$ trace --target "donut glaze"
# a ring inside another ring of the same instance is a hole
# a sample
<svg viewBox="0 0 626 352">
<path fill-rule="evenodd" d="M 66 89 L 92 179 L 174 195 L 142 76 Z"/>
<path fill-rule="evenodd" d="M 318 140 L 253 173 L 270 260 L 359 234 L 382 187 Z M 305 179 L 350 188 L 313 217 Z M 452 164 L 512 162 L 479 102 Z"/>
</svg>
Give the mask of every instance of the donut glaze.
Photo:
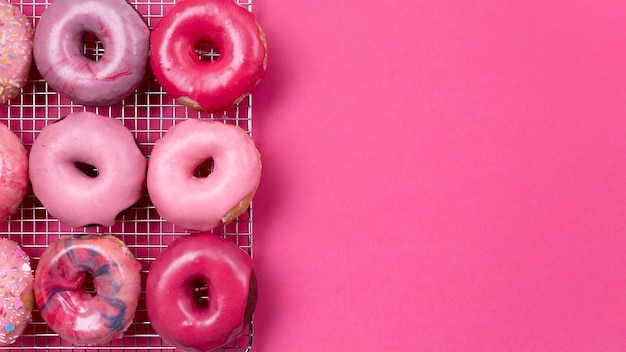
<svg viewBox="0 0 626 352">
<path fill-rule="evenodd" d="M 261 159 L 252 138 L 239 127 L 225 124 L 221 122 L 196 119 L 189 119 L 172 126 L 162 138 L 157 141 L 150 155 L 147 180 L 148 193 L 159 215 L 174 224 L 190 231 L 208 231 L 219 225 L 230 223 L 247 209 L 259 185 L 261 172 Z M 212 160 L 214 171 L 205 178 L 194 176 L 194 170 L 206 160 Z"/>
<path fill-rule="evenodd" d="M 212 234 L 195 234 L 177 238 L 170 246 L 166 248 L 151 266 L 146 283 L 146 306 L 151 325 L 164 341 L 186 351 L 209 351 L 220 347 L 242 336 L 244 329 L 250 320 L 256 304 L 257 296 L 256 280 L 253 271 L 251 257 L 232 242 Z M 204 282 L 208 288 L 208 304 L 202 305 L 194 298 L 194 288 L 198 281 Z"/>
<path fill-rule="evenodd" d="M 35 271 L 34 291 L 36 302 L 43 318 L 60 337 L 77 345 L 93 345 L 105 343 L 122 336 L 134 318 L 141 288 L 140 277 L 141 264 L 137 262 L 132 254 L 122 241 L 111 235 L 84 235 L 80 237 L 61 237 L 54 241 L 43 253 Z M 95 289 L 95 296 L 85 290 L 85 283 L 88 275 L 92 278 Z"/>
<path fill-rule="evenodd" d="M 52 216 L 73 227 L 93 225 L 113 226 L 117 216 L 136 202 L 142 195 L 145 188 L 145 181 L 147 161 L 139 149 L 130 131 L 118 120 L 88 112 L 76 112 L 54 123 L 44 127 L 33 143 L 29 160 L 29 173 L 33 192 Z M 92 178 L 79 169 L 80 163 L 96 167 L 98 175 Z"/>
<path fill-rule="evenodd" d="M 84 105 L 110 105 L 118 103 L 133 92 L 140 84 L 144 76 L 149 54 L 149 29 L 137 11 L 125 0 L 55 0 L 44 12 L 38 24 L 34 39 L 34 61 L 42 76 L 53 89 L 65 95 L 75 102 Z M 94 34 L 102 43 L 105 49 L 103 56 L 97 62 L 83 55 L 83 38 L 88 33 Z"/>
<path fill-rule="evenodd" d="M 32 319 L 32 310 L 34 305 L 33 294 L 33 276 L 30 263 L 30 259 L 17 243 L 5 238 L 0 238 L 0 346 L 7 346 L 14 343 L 23 332 Z"/>
<path fill-rule="evenodd" d="M 0 122 L 0 220 L 6 219 L 10 215 L 15 214 L 18 208 L 27 192 L 28 180 L 28 155 L 26 150 L 20 139 L 4 124 Z"/>
<path fill-rule="evenodd" d="M 232 0 L 186 0 L 177 4 L 164 16 L 151 33 L 151 49 L 150 64 L 157 80 L 168 94 L 182 103 L 195 109 L 209 112 L 227 109 L 238 102 L 251 92 L 265 74 L 267 63 L 267 51 L 264 33 L 251 12 L 238 5 Z M 219 59 L 211 62 L 204 62 L 199 59 L 194 47 L 201 42 L 209 42 L 219 50 Z"/>
<path fill-rule="evenodd" d="M 3 0 L 0 0 L 0 104 L 3 104 L 19 94 L 21 89 L 26 82 L 32 61 L 33 37 L 33 31 L 31 22 L 23 15 L 17 7 Z"/>
</svg>

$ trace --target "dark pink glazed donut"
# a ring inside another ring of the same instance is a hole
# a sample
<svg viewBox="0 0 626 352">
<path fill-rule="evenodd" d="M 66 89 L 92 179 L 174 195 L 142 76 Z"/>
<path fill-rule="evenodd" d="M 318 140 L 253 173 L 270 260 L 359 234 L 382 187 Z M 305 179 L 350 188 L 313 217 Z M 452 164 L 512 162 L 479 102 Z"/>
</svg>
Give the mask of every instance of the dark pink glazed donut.
<svg viewBox="0 0 626 352">
<path fill-rule="evenodd" d="M 251 92 L 265 74 L 267 63 L 267 51 L 264 33 L 252 14 L 232 0 L 186 0 L 179 3 L 167 13 L 156 26 L 151 34 L 151 49 L 150 64 L 157 80 L 168 94 L 183 104 L 195 109 L 209 112 L 227 109 L 238 102 Z M 199 42 L 209 42 L 219 50 L 219 60 L 205 63 L 199 59 L 194 49 Z"/>
<path fill-rule="evenodd" d="M 145 186 L 147 160 L 138 147 L 130 131 L 118 120 L 88 112 L 76 112 L 54 123 L 44 127 L 33 143 L 29 160 L 29 173 L 33 192 L 52 216 L 73 227 L 81 227 L 91 225 L 112 226 L 115 222 L 117 215 L 131 206 L 142 196 Z M 97 175 L 86 174 L 81 165 L 88 165 L 97 168 Z"/>
<path fill-rule="evenodd" d="M 251 257 L 232 242 L 213 234 L 194 234 L 177 238 L 170 246 L 166 248 L 151 266 L 146 284 L 146 306 L 151 325 L 164 341 L 185 351 L 211 351 L 239 338 L 250 320 L 257 302 L 257 286 Z M 199 281 L 208 287 L 208 302 L 201 304 L 194 296 L 194 289 Z"/>
<path fill-rule="evenodd" d="M 67 236 L 56 239 L 42 254 L 35 272 L 34 288 L 35 300 L 43 318 L 60 337 L 77 345 L 91 345 L 102 344 L 121 337 L 133 320 L 138 303 L 141 287 L 140 269 L 141 265 L 122 241 L 112 235 L 85 235 L 78 237 Z M 85 285 L 88 275 L 92 278 L 95 289 L 95 296 L 86 291 Z"/>
<path fill-rule="evenodd" d="M 120 102 L 137 88 L 144 76 L 149 54 L 149 29 L 137 11 L 125 0 L 55 0 L 43 13 L 35 32 L 33 53 L 36 66 L 43 77 L 53 89 L 65 95 L 75 102 L 84 105 L 112 105 Z M 83 55 L 83 39 L 89 32 L 100 39 L 105 49 L 104 54 L 97 62 Z"/>
</svg>

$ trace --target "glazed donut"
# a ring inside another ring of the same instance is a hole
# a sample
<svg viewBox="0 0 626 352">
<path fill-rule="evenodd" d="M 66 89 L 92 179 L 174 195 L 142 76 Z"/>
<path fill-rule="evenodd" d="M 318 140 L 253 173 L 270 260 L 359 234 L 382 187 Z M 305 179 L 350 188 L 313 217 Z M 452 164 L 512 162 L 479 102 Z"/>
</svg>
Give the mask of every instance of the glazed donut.
<svg viewBox="0 0 626 352">
<path fill-rule="evenodd" d="M 20 11 L 17 7 L 3 0 L 0 1 L 0 104 L 3 104 L 19 94 L 21 89 L 26 82 L 32 61 L 33 33 L 32 24 Z"/>
<path fill-rule="evenodd" d="M 92 225 L 113 226 L 117 216 L 136 202 L 143 195 L 146 172 L 147 160 L 139 149 L 130 131 L 118 120 L 88 112 L 77 112 L 43 128 L 33 143 L 29 160 L 29 173 L 33 192 L 52 216 L 73 227 L 80 227 Z M 81 169 L 85 164 L 97 168 L 97 175 L 90 175 Z"/>
<path fill-rule="evenodd" d="M 30 263 L 30 259 L 26 253 L 21 249 L 17 243 L 5 238 L 0 238 L 0 342 L 0 346 L 7 346 L 14 343 L 23 332 L 32 319 L 32 310 L 34 305 L 33 296 L 33 276 Z"/>
<path fill-rule="evenodd" d="M 141 265 L 122 241 L 111 235 L 85 235 L 78 237 L 67 236 L 56 239 L 43 253 L 35 271 L 34 290 L 36 302 L 45 321 L 60 337 L 77 345 L 84 346 L 102 344 L 121 337 L 131 323 L 134 317 L 141 289 L 140 276 Z M 92 278 L 95 289 L 95 296 L 85 290 L 85 283 L 88 275 Z"/>
<path fill-rule="evenodd" d="M 251 92 L 265 74 L 267 63 L 267 50 L 264 32 L 251 13 L 231 0 L 186 0 L 175 5 L 160 21 L 151 33 L 151 48 L 150 63 L 156 79 L 168 94 L 179 102 L 195 109 L 208 112 L 224 110 L 239 102 Z M 212 62 L 202 62 L 195 51 L 196 45 L 203 42 L 211 43 L 219 52 L 219 59 Z"/>
<path fill-rule="evenodd" d="M 43 13 L 34 36 L 34 61 L 42 76 L 52 88 L 79 104 L 98 106 L 117 104 L 139 87 L 144 76 L 149 54 L 149 29 L 137 11 L 125 0 L 55 0 Z M 95 61 L 82 54 L 85 34 L 94 34 L 101 42 L 105 49 L 103 56 Z"/>
<path fill-rule="evenodd" d="M 252 265 L 251 257 L 232 242 L 214 234 L 194 234 L 177 238 L 151 265 L 146 284 L 146 308 L 151 325 L 164 341 L 186 351 L 209 351 L 220 347 L 242 336 L 255 308 L 257 297 L 257 287 Z M 195 297 L 194 291 L 204 283 L 208 289 L 208 302 L 202 302 Z"/>
<path fill-rule="evenodd" d="M 229 223 L 246 210 L 258 188 L 261 172 L 261 159 L 252 138 L 237 126 L 225 124 L 221 122 L 196 119 L 189 119 L 172 126 L 163 137 L 156 142 L 149 158 L 147 181 L 148 194 L 159 215 L 170 222 L 187 230 L 194 231 L 208 231 L 217 226 Z M 195 169 L 208 159 L 213 161 L 213 172 L 204 178 L 194 176 Z"/>
<path fill-rule="evenodd" d="M 26 150 L 19 137 L 12 132 L 5 124 L 0 123 L 0 220 L 4 220 L 9 216 L 16 213 L 18 208 L 27 192 L 28 180 L 28 155 Z"/>
</svg>

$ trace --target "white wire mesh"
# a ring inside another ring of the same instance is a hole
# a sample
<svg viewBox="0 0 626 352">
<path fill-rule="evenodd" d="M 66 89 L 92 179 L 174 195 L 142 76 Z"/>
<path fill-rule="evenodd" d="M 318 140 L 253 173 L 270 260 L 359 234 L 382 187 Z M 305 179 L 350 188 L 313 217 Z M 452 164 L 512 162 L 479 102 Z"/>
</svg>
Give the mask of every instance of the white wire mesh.
<svg viewBox="0 0 626 352">
<path fill-rule="evenodd" d="M 108 107 L 85 107 L 74 103 L 51 89 L 38 73 L 33 63 L 28 83 L 23 88 L 22 94 L 0 108 L 0 120 L 19 136 L 28 150 L 41 129 L 49 123 L 76 111 L 89 111 L 121 120 L 134 135 L 142 152 L 148 157 L 155 143 L 174 123 L 190 118 L 213 119 L 237 125 L 252 135 L 252 96 L 248 97 L 237 105 L 223 112 L 212 114 L 201 113 L 178 104 L 165 94 L 150 71 L 140 87 L 119 105 Z M 123 240 L 128 246 L 142 265 L 142 287 L 144 287 L 150 264 L 177 236 L 184 235 L 184 231 L 159 217 L 146 194 L 111 227 L 96 227 L 81 229 L 73 229 L 51 217 L 30 190 L 18 213 L 0 224 L 0 236 L 9 238 L 19 243 L 30 257 L 35 268 L 41 255 L 51 241 L 62 235 L 86 233 L 110 233 Z M 25 351 L 42 350 L 50 351 L 65 350 L 91 351 L 134 350 L 174 350 L 161 340 L 150 326 L 145 308 L 145 291 L 142 290 L 135 320 L 122 339 L 114 340 L 109 344 L 91 348 L 75 347 L 59 338 L 45 323 L 36 309 L 33 313 L 33 321 L 22 336 L 14 345 L 0 348 Z M 252 255 L 252 205 L 247 211 L 231 224 L 213 230 L 213 232 L 230 239 Z M 166 12 L 175 5 L 175 1 L 129 1 L 142 15 L 151 30 Z M 27 0 L 22 1 L 12 0 L 33 23 L 35 28 L 49 1 Z M 224 351 L 250 351 L 252 342 L 252 329 L 251 325 L 242 338 L 226 347 Z M 104 52 L 97 38 L 86 37 L 85 54 L 97 60 Z M 203 44 L 197 50 L 203 61 L 215 59 L 219 54 Z M 239 1 L 239 4 L 251 10 L 251 1 Z M 199 174 L 211 172 L 207 170 L 198 170 Z"/>
</svg>

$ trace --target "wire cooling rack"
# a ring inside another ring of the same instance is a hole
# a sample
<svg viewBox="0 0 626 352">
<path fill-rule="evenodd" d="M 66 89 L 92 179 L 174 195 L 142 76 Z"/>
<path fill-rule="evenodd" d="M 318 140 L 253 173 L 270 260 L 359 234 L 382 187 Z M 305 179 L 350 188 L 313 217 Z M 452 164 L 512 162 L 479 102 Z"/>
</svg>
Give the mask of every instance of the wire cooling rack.
<svg viewBox="0 0 626 352">
<path fill-rule="evenodd" d="M 142 85 L 119 105 L 108 107 L 86 107 L 73 103 L 50 88 L 41 77 L 33 64 L 28 82 L 23 89 L 22 94 L 0 108 L 0 120 L 19 136 L 28 150 L 43 127 L 73 112 L 88 111 L 118 119 L 133 133 L 142 152 L 148 157 L 156 141 L 163 136 L 172 125 L 189 118 L 212 119 L 239 126 L 252 135 L 252 97 L 248 96 L 237 105 L 223 112 L 211 114 L 200 113 L 176 103 L 162 90 L 149 69 Z M 41 255 L 50 243 L 60 236 L 87 233 L 108 233 L 116 236 L 125 242 L 142 265 L 142 288 L 144 288 L 151 261 L 178 236 L 185 235 L 185 231 L 160 218 L 146 194 L 111 227 L 71 228 L 51 216 L 30 190 L 17 214 L 0 224 L 0 236 L 9 238 L 19 243 L 32 260 L 32 264 L 35 269 Z M 86 351 L 139 350 L 175 350 L 164 343 L 150 326 L 145 307 L 145 291 L 142 289 L 138 309 L 133 323 L 122 338 L 97 347 L 75 347 L 63 340 L 48 327 L 41 317 L 37 309 L 33 312 L 33 321 L 14 345 L 0 348 L 25 351 L 39 350 L 54 351 L 69 350 Z M 252 205 L 235 222 L 211 231 L 231 240 L 252 255 Z M 129 1 L 144 18 L 151 30 L 166 12 L 175 5 L 175 1 Z M 50 1 L 28 0 L 10 0 L 32 21 L 35 27 Z M 250 351 L 252 343 L 252 321 L 242 337 L 222 349 L 226 351 Z M 96 60 L 104 54 L 104 49 L 95 37 L 87 35 L 85 39 L 85 55 Z M 216 59 L 219 55 L 208 43 L 200 43 L 196 49 L 201 60 L 208 61 Z M 196 170 L 198 177 L 210 173 L 210 162 Z M 252 11 L 252 1 L 239 1 L 240 5 Z M 199 287 L 199 296 L 206 296 L 206 291 Z"/>
</svg>

